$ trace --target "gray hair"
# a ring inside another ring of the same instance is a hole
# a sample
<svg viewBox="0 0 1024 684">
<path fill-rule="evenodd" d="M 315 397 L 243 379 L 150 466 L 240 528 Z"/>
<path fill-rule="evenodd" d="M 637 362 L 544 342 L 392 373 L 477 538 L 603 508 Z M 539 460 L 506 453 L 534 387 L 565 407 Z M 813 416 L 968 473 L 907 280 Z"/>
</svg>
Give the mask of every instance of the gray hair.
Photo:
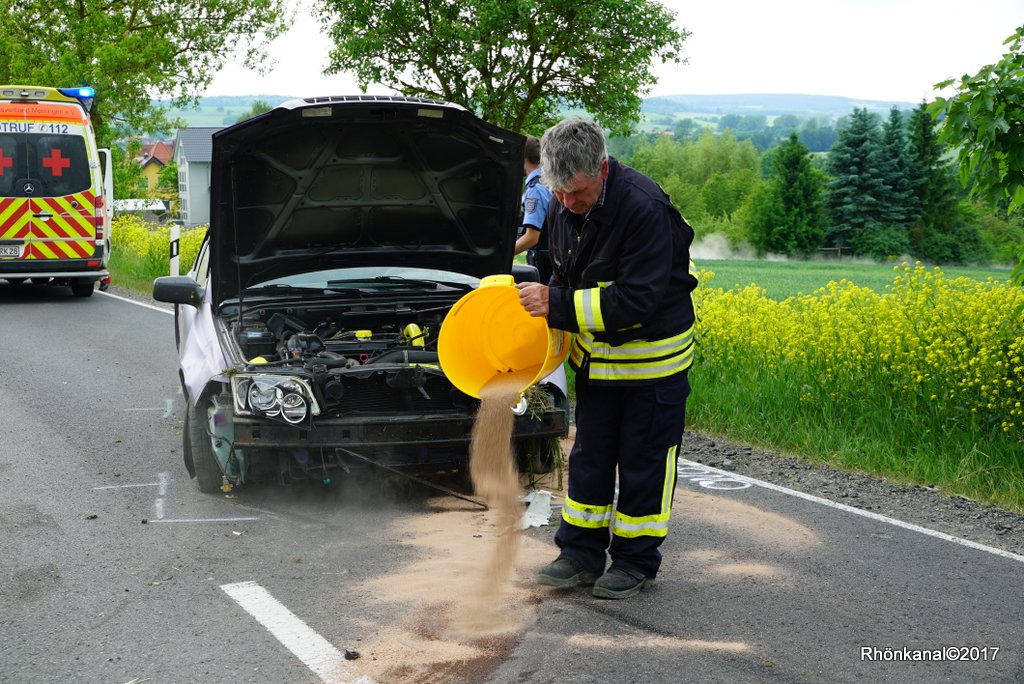
<svg viewBox="0 0 1024 684">
<path fill-rule="evenodd" d="M 560 190 L 567 187 L 574 176 L 581 172 L 591 178 L 598 178 L 603 162 L 608 157 L 606 143 L 603 130 L 595 123 L 578 117 L 573 117 L 562 121 L 549 128 L 543 135 L 541 142 L 541 166 L 543 170 L 544 183 L 553 190 Z"/>
</svg>

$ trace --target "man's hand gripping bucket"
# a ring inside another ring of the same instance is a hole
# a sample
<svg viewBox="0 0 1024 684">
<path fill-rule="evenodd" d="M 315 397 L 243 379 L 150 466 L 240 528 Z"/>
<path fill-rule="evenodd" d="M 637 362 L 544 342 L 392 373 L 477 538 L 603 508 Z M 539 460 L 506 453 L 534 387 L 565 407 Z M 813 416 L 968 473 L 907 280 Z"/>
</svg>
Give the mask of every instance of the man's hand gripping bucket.
<svg viewBox="0 0 1024 684">
<path fill-rule="evenodd" d="M 441 368 L 454 385 L 465 394 L 480 398 L 482 390 L 492 382 L 517 383 L 521 393 L 559 368 L 569 351 L 570 333 L 548 327 L 545 317 L 532 317 L 519 302 L 519 292 L 511 275 L 492 275 L 484 278 L 477 289 L 463 296 L 448 313 L 439 332 L 438 351 Z"/>
</svg>

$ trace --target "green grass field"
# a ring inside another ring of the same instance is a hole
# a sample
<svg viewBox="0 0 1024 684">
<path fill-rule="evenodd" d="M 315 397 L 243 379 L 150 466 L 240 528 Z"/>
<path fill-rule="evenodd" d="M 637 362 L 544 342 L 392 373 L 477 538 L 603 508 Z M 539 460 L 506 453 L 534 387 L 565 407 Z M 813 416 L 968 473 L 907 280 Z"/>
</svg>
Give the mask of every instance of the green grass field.
<svg viewBox="0 0 1024 684">
<path fill-rule="evenodd" d="M 889 264 L 868 264 L 837 260 L 803 261 L 725 260 L 701 259 L 696 262 L 699 269 L 714 272 L 714 278 L 708 285 L 727 290 L 754 284 L 763 288 L 770 299 L 779 300 L 802 294 L 811 294 L 831 281 L 846 280 L 879 293 L 885 293 L 893 281 L 895 273 L 894 269 L 900 262 Z M 962 276 L 981 281 L 991 278 L 999 282 L 1009 281 L 1010 269 L 971 267 L 942 267 L 942 271 L 950 278 Z"/>
</svg>

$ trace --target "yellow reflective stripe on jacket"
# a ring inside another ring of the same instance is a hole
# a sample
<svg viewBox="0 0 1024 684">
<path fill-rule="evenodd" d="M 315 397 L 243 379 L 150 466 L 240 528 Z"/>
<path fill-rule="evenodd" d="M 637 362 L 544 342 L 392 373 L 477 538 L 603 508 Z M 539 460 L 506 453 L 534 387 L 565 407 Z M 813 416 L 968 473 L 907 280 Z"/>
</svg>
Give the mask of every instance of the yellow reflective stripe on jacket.
<svg viewBox="0 0 1024 684">
<path fill-rule="evenodd" d="M 668 532 L 676 474 L 676 459 L 679 445 L 675 445 L 667 450 L 666 457 L 663 490 L 660 513 L 652 515 L 638 517 L 628 516 L 618 511 L 615 512 L 615 523 L 612 531 L 615 536 L 631 538 L 642 536 L 665 537 Z"/>
<path fill-rule="evenodd" d="M 576 526 L 595 529 L 610 526 L 612 515 L 612 504 L 599 506 L 579 503 L 566 496 L 562 508 L 562 518 L 568 523 Z"/>
<path fill-rule="evenodd" d="M 576 318 L 578 326 L 581 332 L 585 331 L 592 332 L 605 330 L 601 307 L 600 295 L 601 287 L 596 287 L 582 290 L 576 290 L 573 294 Z"/>
<path fill-rule="evenodd" d="M 606 343 L 594 341 L 590 345 L 589 350 L 592 356 L 611 361 L 619 360 L 624 361 L 640 360 L 644 358 L 658 358 L 679 353 L 689 346 L 693 339 L 693 329 L 691 328 L 683 333 L 669 338 L 651 341 L 644 340 L 627 342 L 621 345 L 613 346 Z"/>
<path fill-rule="evenodd" d="M 594 335 L 587 333 L 581 333 L 575 336 L 570 354 L 570 363 L 577 367 L 582 366 L 585 357 L 589 356 L 589 378 L 593 380 L 645 380 L 666 377 L 682 371 L 692 365 L 693 355 L 693 327 L 676 336 L 657 340 L 642 340 L 629 342 L 615 346 L 594 340 Z"/>
</svg>

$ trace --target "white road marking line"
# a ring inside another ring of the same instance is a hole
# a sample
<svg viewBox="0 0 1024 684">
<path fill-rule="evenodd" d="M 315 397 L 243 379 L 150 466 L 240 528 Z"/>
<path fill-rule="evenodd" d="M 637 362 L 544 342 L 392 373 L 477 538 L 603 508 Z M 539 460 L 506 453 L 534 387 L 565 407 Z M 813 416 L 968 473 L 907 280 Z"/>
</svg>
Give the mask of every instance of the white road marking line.
<svg viewBox="0 0 1024 684">
<path fill-rule="evenodd" d="M 155 483 L 133 484 L 115 485 L 94 487 L 93 490 L 121 489 L 124 488 L 149 487 L 159 487 L 163 485 L 160 481 Z"/>
<path fill-rule="evenodd" d="M 158 521 L 164 518 L 164 496 L 166 495 L 169 479 L 169 474 L 165 471 L 158 473 L 159 489 L 158 496 L 154 503 L 154 516 Z"/>
<path fill-rule="evenodd" d="M 1009 559 L 1024 563 L 1024 556 L 982 544 L 886 516 L 843 504 L 795 490 L 790 489 L 761 480 L 681 459 L 680 462 L 690 466 L 694 466 L 724 475 L 736 480 L 745 481 L 757 486 L 775 491 L 857 515 L 944 540 Z"/>
<path fill-rule="evenodd" d="M 153 523 L 211 523 L 234 522 L 257 521 L 261 518 L 255 517 L 227 517 L 223 518 L 184 519 L 161 519 L 149 521 Z"/>
<path fill-rule="evenodd" d="M 173 315 L 174 313 L 173 309 L 169 310 L 149 304 L 126 298 L 118 295 L 96 290 L 98 294 L 118 300 L 129 303 L 147 308 L 167 314 Z"/>
<path fill-rule="evenodd" d="M 368 676 L 360 676 L 344 658 L 343 654 L 329 642 L 308 626 L 256 582 L 249 581 L 223 585 L 219 587 L 261 624 L 294 655 L 327 684 L 375 684 Z"/>
<path fill-rule="evenodd" d="M 167 418 L 172 416 L 174 399 L 165 399 L 163 407 L 152 407 L 130 408 L 126 408 L 120 409 L 124 412 L 150 412 L 163 411 L 161 418 Z"/>
</svg>

